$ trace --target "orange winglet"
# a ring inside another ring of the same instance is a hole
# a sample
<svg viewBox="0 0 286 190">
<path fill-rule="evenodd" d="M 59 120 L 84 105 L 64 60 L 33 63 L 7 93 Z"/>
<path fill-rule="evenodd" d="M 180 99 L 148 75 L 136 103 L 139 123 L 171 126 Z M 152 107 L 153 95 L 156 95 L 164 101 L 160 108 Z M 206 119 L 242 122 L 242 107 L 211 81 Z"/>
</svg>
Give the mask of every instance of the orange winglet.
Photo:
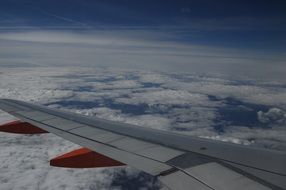
<svg viewBox="0 0 286 190">
<path fill-rule="evenodd" d="M 63 155 L 57 157 L 51 160 L 50 161 L 50 165 L 53 166 L 59 167 L 74 168 L 87 168 L 108 167 L 121 166 L 126 165 L 118 161 L 112 159 L 103 155 L 86 148 L 81 148 L 67 153 Z"/>
<path fill-rule="evenodd" d="M 2 125 L 0 125 L 0 130 L 1 132 L 5 132 L 21 134 L 35 134 L 48 133 L 48 132 L 31 124 L 27 122 L 23 122 L 18 120 L 17 121 L 13 121 Z"/>
</svg>

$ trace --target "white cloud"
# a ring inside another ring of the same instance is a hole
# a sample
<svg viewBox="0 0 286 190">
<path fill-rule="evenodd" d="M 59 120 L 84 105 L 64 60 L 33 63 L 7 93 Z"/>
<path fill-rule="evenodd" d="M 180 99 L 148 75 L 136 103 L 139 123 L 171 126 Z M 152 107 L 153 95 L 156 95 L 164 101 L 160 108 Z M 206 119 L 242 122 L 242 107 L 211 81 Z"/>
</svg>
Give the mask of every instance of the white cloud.
<svg viewBox="0 0 286 190">
<path fill-rule="evenodd" d="M 153 90 L 148 90 L 137 93 L 130 94 L 130 97 L 124 98 L 118 98 L 117 97 L 116 102 L 128 104 L 147 104 L 151 106 L 155 104 L 160 104 L 179 105 L 195 105 L 193 106 L 200 105 L 205 105 L 208 101 L 208 97 L 202 94 L 195 93 L 191 93 L 187 91 L 181 90 L 159 89 L 155 89 Z"/>
<path fill-rule="evenodd" d="M 269 112 L 264 112 L 260 111 L 257 113 L 258 117 L 258 119 L 261 123 L 265 123 L 265 124 L 269 123 L 274 124 L 282 124 L 286 125 L 286 112 L 278 108 L 272 108 L 267 111 Z"/>
<path fill-rule="evenodd" d="M 132 124 L 138 125 L 139 126 L 143 126 L 157 129 L 162 130 L 170 130 L 171 126 L 171 123 L 169 119 L 165 117 L 158 114 L 159 115 L 153 114 L 154 115 L 146 114 L 146 115 L 136 116 L 129 118 L 131 119 L 127 118 L 125 122 Z"/>
<path fill-rule="evenodd" d="M 170 78 L 164 75 L 157 73 L 148 72 L 147 74 L 147 72 L 140 75 L 140 81 L 142 82 L 149 83 L 160 84 L 168 82 L 170 79 Z"/>
<path fill-rule="evenodd" d="M 271 149 L 275 149 L 279 150 L 286 151 L 286 137 L 285 126 L 281 125 L 283 126 L 276 126 L 272 128 L 251 128 L 240 126 L 228 126 L 224 135 L 225 136 L 237 138 L 242 140 L 246 140 L 252 143 L 253 146 L 257 146 L 266 148 Z"/>
<path fill-rule="evenodd" d="M 284 100 L 286 99 L 286 91 L 284 87 L 277 88 L 273 88 L 265 86 L 257 86 L 254 84 L 231 84 L 230 81 L 225 80 L 213 81 L 211 82 L 202 78 L 200 81 L 186 82 L 174 81 L 164 85 L 166 87 L 172 88 L 178 90 L 186 90 L 192 93 L 199 93 L 204 94 L 213 95 L 219 98 L 225 98 L 230 97 L 235 98 L 241 101 L 257 104 L 269 105 L 269 106 L 273 105 L 285 107 L 286 109 L 286 104 Z"/>
<path fill-rule="evenodd" d="M 0 175 L 1 183 L 1 189 L 44 189 L 48 190 L 61 189 L 70 189 L 74 190 L 83 189 L 98 189 L 102 190 L 113 189 L 120 189 L 111 186 L 112 179 L 116 173 L 121 173 L 120 169 L 70 169 L 51 167 L 49 165 L 49 160 L 56 156 L 77 148 L 79 146 L 62 139 L 51 134 L 39 135 L 33 136 L 8 134 L 6 133 L 0 133 L 1 155 L 1 163 L 0 167 L 1 171 Z"/>
<path fill-rule="evenodd" d="M 85 84 L 90 85 L 95 89 L 93 90 L 115 89 L 117 89 L 117 88 L 121 89 L 128 88 L 138 88 L 143 86 L 137 82 L 133 80 L 118 80 L 114 79 L 117 81 L 105 82 L 89 82 Z"/>
<path fill-rule="evenodd" d="M 178 127 L 179 128 L 186 131 L 190 131 L 190 134 L 196 135 L 196 136 L 200 135 L 200 130 L 201 132 L 203 128 L 212 131 L 212 130 L 211 126 L 215 125 L 215 120 L 219 115 L 217 112 L 216 108 L 202 107 L 190 106 L 192 107 L 186 108 L 171 109 L 168 114 L 168 117 L 173 120 L 172 121 L 174 128 Z M 203 131 L 202 134 L 203 134 L 207 131 Z"/>
<path fill-rule="evenodd" d="M 117 110 L 101 107 L 97 108 L 89 109 L 77 110 L 73 110 L 77 113 L 78 113 L 90 116 L 95 116 L 95 115 L 100 118 L 108 119 L 109 120 L 122 122 L 136 125 L 141 126 L 153 128 L 163 130 L 167 130 L 171 128 L 171 120 L 159 114 L 147 114 L 135 116 L 131 116 L 127 114 L 123 114 L 120 110 Z"/>
<path fill-rule="evenodd" d="M 225 142 L 230 142 L 236 144 L 250 145 L 251 143 L 251 141 L 239 139 L 239 138 L 230 137 L 218 135 L 214 135 L 216 136 L 200 136 L 201 138 L 205 138 L 209 139 L 222 141 Z"/>
</svg>

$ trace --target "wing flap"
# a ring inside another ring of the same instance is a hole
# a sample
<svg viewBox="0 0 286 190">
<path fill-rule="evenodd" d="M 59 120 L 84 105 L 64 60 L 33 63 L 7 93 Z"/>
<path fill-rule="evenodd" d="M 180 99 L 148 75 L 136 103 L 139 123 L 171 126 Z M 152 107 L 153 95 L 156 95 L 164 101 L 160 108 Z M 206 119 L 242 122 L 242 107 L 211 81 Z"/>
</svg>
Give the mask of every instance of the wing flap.
<svg viewBox="0 0 286 190">
<path fill-rule="evenodd" d="M 242 189 L 253 190 L 270 190 L 270 188 L 266 187 L 263 185 L 244 176 L 234 171 L 229 169 L 226 167 L 221 165 L 221 164 L 215 162 L 212 162 L 208 163 L 192 167 L 184 170 L 187 173 L 197 179 L 207 184 L 213 189 L 227 190 L 232 189 L 241 189 L 242 186 L 244 188 Z M 224 182 L 227 181 L 227 183 Z"/>
<path fill-rule="evenodd" d="M 159 178 L 169 189 L 176 190 L 184 190 L 188 189 L 201 190 L 213 190 L 212 188 L 208 187 L 208 185 L 194 178 L 187 174 L 182 171 L 177 171 L 175 172 L 174 172 L 165 176 L 160 176 Z"/>
<path fill-rule="evenodd" d="M 235 167 L 233 168 L 234 170 L 237 169 L 242 173 L 246 175 L 250 176 L 250 178 L 254 178 L 261 182 L 262 184 L 266 184 L 267 185 L 273 189 L 282 189 L 286 187 L 286 177 L 284 176 L 279 175 L 271 173 L 253 168 L 248 167 L 235 164 L 229 162 L 225 162 L 228 163 L 226 164 Z M 276 185 L 273 185 L 274 184 Z"/>
<path fill-rule="evenodd" d="M 93 136 L 94 135 L 105 133 L 105 131 L 103 130 L 92 127 L 85 125 L 82 127 L 81 127 L 74 129 L 70 130 L 71 133 L 79 135 L 79 136 L 83 136 L 89 138 Z"/>
</svg>

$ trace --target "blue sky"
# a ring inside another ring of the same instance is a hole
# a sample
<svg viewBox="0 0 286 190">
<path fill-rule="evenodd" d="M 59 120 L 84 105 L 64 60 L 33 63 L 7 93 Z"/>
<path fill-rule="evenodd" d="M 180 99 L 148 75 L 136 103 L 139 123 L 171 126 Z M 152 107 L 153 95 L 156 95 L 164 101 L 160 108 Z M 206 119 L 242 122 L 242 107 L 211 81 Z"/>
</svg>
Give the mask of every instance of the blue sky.
<svg viewBox="0 0 286 190">
<path fill-rule="evenodd" d="M 282 1 L 214 1 L 208 0 L 196 1 L 170 0 L 160 1 L 134 1 L 124 0 L 120 1 L 110 0 L 72 0 L 68 1 L 56 0 L 0 0 L 0 39 L 2 44 L 0 58 L 12 63 L 12 59 L 25 57 L 30 59 L 21 62 L 31 62 L 31 58 L 39 64 L 38 58 L 40 54 L 35 55 L 33 48 L 42 50 L 54 57 L 67 57 L 75 51 L 79 60 L 83 60 L 81 64 L 96 62 L 93 54 L 87 55 L 87 42 L 100 40 L 104 41 L 104 47 L 93 44 L 88 51 L 95 51 L 100 54 L 97 62 L 109 64 L 116 62 L 127 64 L 127 66 L 142 65 L 142 61 L 148 67 L 161 63 L 155 68 L 179 68 L 188 68 L 187 71 L 204 71 L 213 69 L 228 73 L 250 66 L 255 69 L 259 67 L 258 71 L 252 71 L 253 74 L 265 75 L 270 72 L 271 76 L 283 75 L 285 64 L 286 36 L 286 3 Z M 55 43 L 56 53 L 47 47 L 44 43 Z M 43 62 L 50 64 L 46 57 L 42 57 Z M 28 48 L 16 51 L 24 46 Z M 54 62 L 62 63 L 63 59 Z M 66 45 L 70 41 L 68 51 Z M 108 47 L 108 52 L 102 52 Z M 7 46 L 16 48 L 6 49 Z M 250 72 L 244 70 L 240 73 Z M 106 58 L 106 54 L 112 56 Z M 61 52 L 60 56 L 55 54 Z M 157 45 L 161 47 L 153 47 Z"/>
<path fill-rule="evenodd" d="M 102 1 L 96 0 L 74 0 L 68 1 L 48 0 L 25 0 L 21 1 L 11 0 L 1 0 L 0 15 L 0 19 L 1 27 L 18 27 L 33 26 L 51 28 L 56 27 L 79 28 L 82 30 L 89 28 L 96 29 L 122 28 L 139 29 L 148 29 L 169 31 L 177 34 L 177 40 L 190 41 L 199 44 L 205 44 L 246 48 L 266 49 L 272 51 L 284 51 L 286 42 L 285 38 L 286 24 L 286 3 L 283 1 L 214 1 L 209 0 L 197 1 L 168 0 L 162 1 L 131 1 L 125 0 L 121 1 L 109 0 Z"/>
</svg>

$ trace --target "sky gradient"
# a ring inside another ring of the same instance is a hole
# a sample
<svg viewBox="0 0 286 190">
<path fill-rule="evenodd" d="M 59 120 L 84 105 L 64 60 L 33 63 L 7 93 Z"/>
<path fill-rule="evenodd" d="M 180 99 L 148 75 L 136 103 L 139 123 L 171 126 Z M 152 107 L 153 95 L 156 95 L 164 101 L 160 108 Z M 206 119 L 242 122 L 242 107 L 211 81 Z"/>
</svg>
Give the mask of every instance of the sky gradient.
<svg viewBox="0 0 286 190">
<path fill-rule="evenodd" d="M 284 74 L 286 70 L 285 63 L 286 38 L 285 34 L 286 28 L 286 3 L 282 1 L 214 1 L 205 0 L 201 1 L 130 1 L 126 0 L 120 1 L 111 0 L 105 1 L 78 0 L 62 1 L 25 0 L 21 1 L 9 0 L 1 0 L 0 13 L 0 63 L 4 65 L 54 65 L 110 66 L 145 69 L 166 70 L 178 70 L 178 72 L 219 72 L 224 74 L 253 76 L 262 78 L 266 76 L 280 80 L 285 80 Z"/>
</svg>

